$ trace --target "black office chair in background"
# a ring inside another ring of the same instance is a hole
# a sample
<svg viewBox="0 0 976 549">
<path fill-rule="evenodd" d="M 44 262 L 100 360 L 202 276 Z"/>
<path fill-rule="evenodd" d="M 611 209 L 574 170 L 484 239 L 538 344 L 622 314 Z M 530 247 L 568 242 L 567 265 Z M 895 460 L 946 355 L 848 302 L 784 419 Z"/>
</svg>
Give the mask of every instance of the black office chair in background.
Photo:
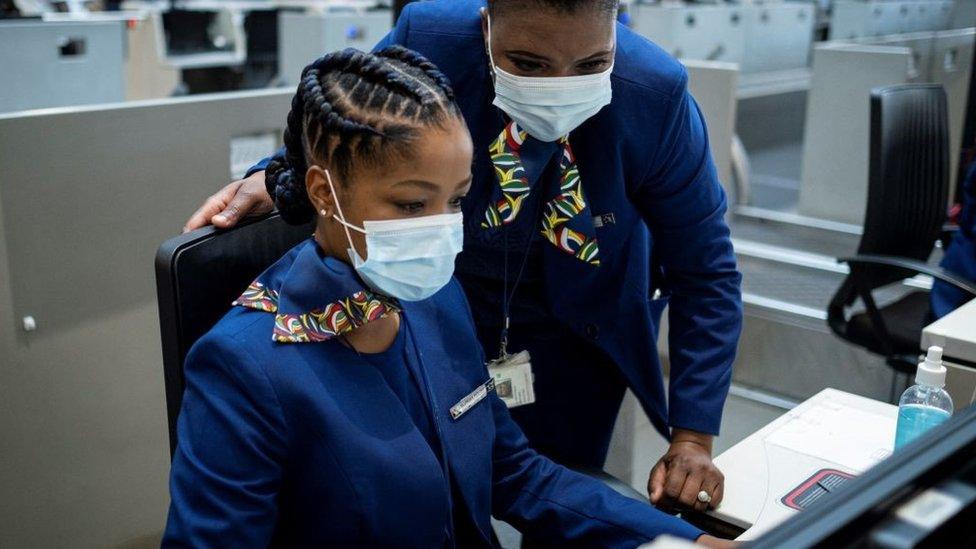
<svg viewBox="0 0 976 549">
<path fill-rule="evenodd" d="M 828 325 L 841 338 L 885 357 L 888 365 L 898 372 L 907 374 L 915 371 L 919 355 L 921 332 L 930 319 L 929 292 L 921 290 L 912 291 L 889 303 L 879 307 L 874 294 L 878 289 L 920 274 L 928 275 L 976 296 L 976 286 L 926 263 L 942 233 L 948 203 L 949 155 L 946 96 L 942 86 L 930 84 L 908 84 L 877 89 L 872 92 L 869 183 L 864 228 L 856 256 L 838 259 L 849 266 L 851 271 L 828 305 Z M 848 316 L 848 311 L 859 298 L 865 310 Z"/>
<path fill-rule="evenodd" d="M 188 351 L 197 340 L 213 327 L 220 318 L 230 310 L 231 304 L 257 276 L 293 247 L 312 234 L 313 225 L 293 226 L 286 224 L 277 213 L 264 217 L 246 220 L 233 230 L 221 231 L 209 226 L 168 240 L 158 250 L 155 261 L 157 288 L 171 455 L 175 449 L 177 440 L 176 422 L 180 409 L 184 387 L 183 365 Z"/>
</svg>

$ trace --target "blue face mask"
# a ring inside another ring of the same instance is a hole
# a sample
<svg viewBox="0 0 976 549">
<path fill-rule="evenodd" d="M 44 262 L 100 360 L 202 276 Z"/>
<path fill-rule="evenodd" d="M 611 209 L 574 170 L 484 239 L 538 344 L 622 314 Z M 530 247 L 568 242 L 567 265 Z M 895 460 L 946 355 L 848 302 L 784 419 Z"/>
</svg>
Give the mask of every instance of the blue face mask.
<svg viewBox="0 0 976 549">
<path fill-rule="evenodd" d="M 511 74 L 495 65 L 491 51 L 491 22 L 489 17 L 488 24 L 488 42 L 486 47 L 494 76 L 495 98 L 493 104 L 504 112 L 531 136 L 541 141 L 552 142 L 568 134 L 611 102 L 612 96 L 611 76 L 613 69 L 612 65 L 601 73 L 566 77 L 528 77 Z"/>
<path fill-rule="evenodd" d="M 429 298 L 445 286 L 453 275 L 456 255 L 463 250 L 463 218 L 461 213 L 429 216 L 416 218 L 375 221 L 364 221 L 362 229 L 346 222 L 336 199 L 337 214 L 332 217 L 345 227 L 349 246 L 348 253 L 353 266 L 359 275 L 373 290 L 404 301 L 419 301 Z M 363 260 L 353 245 L 349 229 L 365 234 L 367 258 Z M 325 172 L 334 196 L 337 196 L 328 171 Z"/>
</svg>

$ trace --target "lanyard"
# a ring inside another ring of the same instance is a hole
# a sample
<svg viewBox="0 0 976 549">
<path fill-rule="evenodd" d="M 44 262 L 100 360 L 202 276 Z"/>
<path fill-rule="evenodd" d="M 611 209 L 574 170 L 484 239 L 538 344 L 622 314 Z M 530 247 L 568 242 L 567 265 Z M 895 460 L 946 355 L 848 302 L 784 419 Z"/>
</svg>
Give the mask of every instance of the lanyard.
<svg viewBox="0 0 976 549">
<path fill-rule="evenodd" d="M 504 230 L 504 250 L 503 254 L 504 262 L 502 308 L 503 323 L 500 336 L 498 360 L 503 360 L 508 357 L 507 349 L 510 324 L 510 309 L 512 301 L 520 283 L 531 251 L 535 234 L 531 229 L 528 234 L 528 239 L 519 269 L 510 293 L 508 289 L 509 275 L 509 234 L 512 227 L 508 226 Z M 530 226 L 534 226 L 538 223 L 542 210 L 542 206 L 545 202 L 544 198 L 537 192 L 534 198 L 539 201 Z M 549 163 L 547 162 L 535 186 L 539 187 L 548 170 Z"/>
</svg>

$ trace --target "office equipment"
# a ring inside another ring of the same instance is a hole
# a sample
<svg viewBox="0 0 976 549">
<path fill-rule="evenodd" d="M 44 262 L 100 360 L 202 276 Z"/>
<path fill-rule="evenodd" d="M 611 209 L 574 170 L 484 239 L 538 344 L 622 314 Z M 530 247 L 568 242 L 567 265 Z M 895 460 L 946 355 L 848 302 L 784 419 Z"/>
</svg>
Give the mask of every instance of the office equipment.
<svg viewBox="0 0 976 549">
<path fill-rule="evenodd" d="M 976 299 L 924 328 L 921 338 L 921 349 L 935 345 L 943 348 L 943 361 L 947 369 L 946 389 L 952 397 L 958 411 L 976 403 Z"/>
<path fill-rule="evenodd" d="M 976 286 L 926 264 L 944 223 L 948 193 L 948 136 L 945 93 L 940 86 L 928 84 L 908 84 L 874 90 L 871 99 L 871 141 L 869 193 L 863 233 L 857 255 L 839 260 L 850 266 L 850 273 L 836 293 L 828 308 L 828 324 L 839 337 L 883 356 L 890 367 L 904 373 L 914 373 L 917 362 L 919 337 L 928 315 L 928 292 L 915 290 L 888 297 L 890 302 L 878 304 L 874 291 L 921 273 L 940 279 L 976 296 Z M 860 298 L 866 310 L 848 317 L 846 311 Z"/>
<path fill-rule="evenodd" d="M 123 64 L 124 26 L 122 21 L 80 21 L 46 22 L 34 20 L 0 21 L 0 73 L 6 75 L 0 97 L 0 113 L 22 110 L 121 101 L 124 97 Z"/>
<path fill-rule="evenodd" d="M 392 15 L 390 9 L 375 9 L 371 10 L 335 7 L 320 13 L 314 12 L 297 13 L 284 12 L 279 16 L 279 36 L 280 82 L 290 85 L 296 85 L 304 67 L 326 53 L 350 47 L 368 51 L 392 29 Z"/>
<path fill-rule="evenodd" d="M 157 26 L 164 31 L 156 34 L 158 51 L 163 52 L 163 58 L 169 65 L 184 69 L 208 68 L 239 65 L 246 60 L 246 39 L 243 28 L 244 17 L 241 11 L 229 9 L 209 9 L 195 8 L 163 11 L 156 10 L 151 13 Z"/>
<path fill-rule="evenodd" d="M 885 549 L 907 547 L 970 547 L 976 544 L 976 532 L 971 525 L 976 506 L 976 408 L 970 408 L 852 481 L 814 507 L 801 513 L 760 537 L 750 546 L 759 549 L 787 547 L 801 549 L 816 547 L 876 547 Z"/>
<path fill-rule="evenodd" d="M 825 481 L 831 477 L 827 490 L 840 483 L 836 478 L 859 475 L 890 455 L 893 447 L 897 410 L 895 406 L 833 389 L 825 389 L 715 458 L 714 463 L 725 475 L 725 498 L 719 507 L 706 513 L 689 513 L 685 517 L 707 529 L 731 535 L 741 535 L 740 539 L 753 539 L 796 514 L 797 495 L 808 491 L 810 479 Z"/>
</svg>

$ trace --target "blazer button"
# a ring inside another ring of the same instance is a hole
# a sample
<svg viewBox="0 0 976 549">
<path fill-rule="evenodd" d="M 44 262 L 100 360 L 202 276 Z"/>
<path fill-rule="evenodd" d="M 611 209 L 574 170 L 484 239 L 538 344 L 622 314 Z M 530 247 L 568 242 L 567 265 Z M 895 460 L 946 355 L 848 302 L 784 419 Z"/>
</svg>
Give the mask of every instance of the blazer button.
<svg viewBox="0 0 976 549">
<path fill-rule="evenodd" d="M 591 339 L 597 339 L 599 336 L 599 327 L 593 323 L 585 325 L 585 335 Z"/>
</svg>

